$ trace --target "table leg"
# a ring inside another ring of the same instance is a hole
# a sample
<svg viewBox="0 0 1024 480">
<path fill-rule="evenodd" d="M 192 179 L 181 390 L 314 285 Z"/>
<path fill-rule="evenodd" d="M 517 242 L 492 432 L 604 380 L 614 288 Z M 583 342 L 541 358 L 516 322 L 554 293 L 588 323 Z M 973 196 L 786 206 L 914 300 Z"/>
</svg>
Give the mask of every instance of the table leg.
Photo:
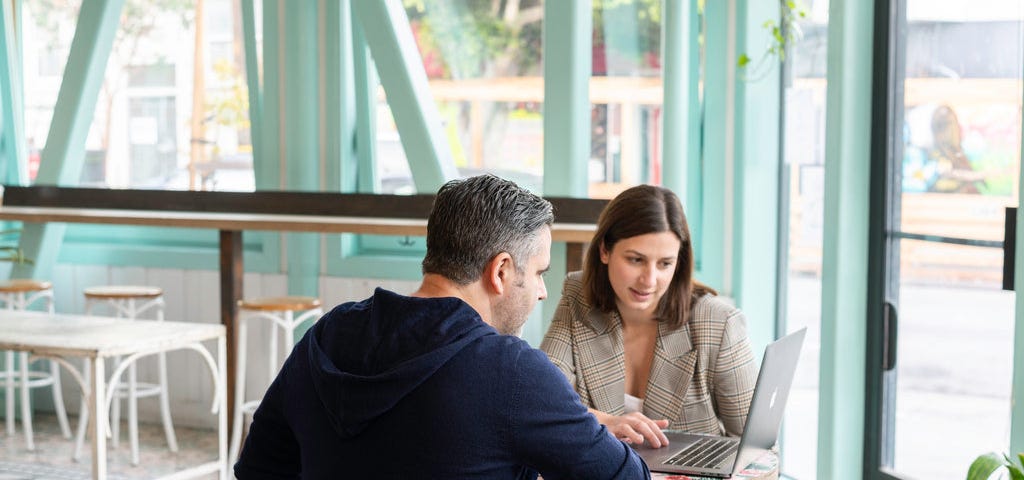
<svg viewBox="0 0 1024 480">
<path fill-rule="evenodd" d="M 35 449 L 33 438 L 33 434 L 31 416 L 30 393 L 30 388 L 28 370 L 29 356 L 27 352 L 19 352 L 20 369 L 19 372 L 21 384 L 21 399 L 22 421 L 27 450 L 34 451 Z"/>
<path fill-rule="evenodd" d="M 226 387 L 226 415 L 232 419 L 235 392 L 234 387 L 236 368 L 235 364 L 237 341 L 235 327 L 238 307 L 237 303 L 242 297 L 244 267 L 243 263 L 242 232 L 235 230 L 220 230 L 219 235 L 220 257 L 220 285 L 221 323 L 225 327 L 226 345 L 226 375 L 223 380 Z M 230 425 L 226 431 L 227 437 L 231 434 Z"/>
<path fill-rule="evenodd" d="M 100 358 L 87 359 L 87 363 L 91 363 L 91 373 L 89 399 L 89 407 L 91 415 L 94 421 L 89 424 L 89 431 L 92 443 L 92 471 L 94 480 L 105 479 L 107 475 L 106 448 L 106 426 L 108 421 L 107 417 L 105 397 L 106 392 L 105 381 L 104 361 Z"/>
</svg>

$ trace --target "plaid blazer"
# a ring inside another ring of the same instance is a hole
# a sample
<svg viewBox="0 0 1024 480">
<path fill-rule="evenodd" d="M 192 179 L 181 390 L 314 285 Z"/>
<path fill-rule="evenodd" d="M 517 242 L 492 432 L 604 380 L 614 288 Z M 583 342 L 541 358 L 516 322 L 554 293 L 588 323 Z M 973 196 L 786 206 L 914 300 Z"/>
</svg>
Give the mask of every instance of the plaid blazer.
<svg viewBox="0 0 1024 480">
<path fill-rule="evenodd" d="M 642 412 L 651 419 L 669 419 L 669 428 L 709 434 L 741 436 L 751 399 L 757 374 L 746 330 L 745 318 L 741 311 L 712 295 L 705 295 L 694 304 L 692 319 L 680 328 L 672 331 L 665 323 L 660 325 Z M 540 347 L 566 376 L 586 406 L 606 413 L 620 415 L 624 413 L 625 380 L 622 323 L 618 312 L 602 313 L 585 303 L 580 272 L 569 273 L 564 283 L 562 296 L 551 324 Z"/>
</svg>

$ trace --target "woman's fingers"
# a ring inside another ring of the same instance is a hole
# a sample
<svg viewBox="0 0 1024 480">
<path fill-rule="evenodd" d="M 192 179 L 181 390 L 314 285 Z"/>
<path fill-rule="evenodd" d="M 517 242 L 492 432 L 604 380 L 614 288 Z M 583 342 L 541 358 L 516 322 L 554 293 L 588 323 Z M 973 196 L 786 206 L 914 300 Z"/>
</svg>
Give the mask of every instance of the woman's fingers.
<svg viewBox="0 0 1024 480">
<path fill-rule="evenodd" d="M 654 421 L 645 418 L 645 421 L 633 427 L 638 431 L 652 448 L 660 448 L 668 444 L 668 439 Z"/>
<path fill-rule="evenodd" d="M 653 448 L 659 448 L 668 444 L 668 439 L 661 430 L 668 425 L 667 420 L 661 420 L 655 421 L 650 419 L 642 414 L 634 412 L 620 417 L 615 433 L 617 437 L 626 440 L 631 443 L 641 443 L 645 441 Z"/>
<path fill-rule="evenodd" d="M 642 444 L 645 438 L 635 430 L 632 426 L 627 423 L 619 423 L 612 433 L 618 438 L 630 444 Z"/>
</svg>

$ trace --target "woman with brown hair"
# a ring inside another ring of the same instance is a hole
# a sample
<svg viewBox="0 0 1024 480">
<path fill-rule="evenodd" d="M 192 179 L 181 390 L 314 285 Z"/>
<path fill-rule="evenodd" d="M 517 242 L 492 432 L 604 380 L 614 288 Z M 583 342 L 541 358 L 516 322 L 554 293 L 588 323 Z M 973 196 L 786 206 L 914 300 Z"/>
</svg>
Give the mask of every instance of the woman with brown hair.
<svg viewBox="0 0 1024 480">
<path fill-rule="evenodd" d="M 667 188 L 643 185 L 625 190 L 608 204 L 599 218 L 597 230 L 584 259 L 584 271 L 570 273 L 565 280 L 561 300 L 541 346 L 555 365 L 564 373 L 592 414 L 614 435 L 630 443 L 646 442 L 656 448 L 668 443 L 661 429 L 675 429 L 700 433 L 741 436 L 757 375 L 742 312 L 716 296 L 715 290 L 693 280 L 693 250 L 688 226 L 678 197 Z"/>
</svg>

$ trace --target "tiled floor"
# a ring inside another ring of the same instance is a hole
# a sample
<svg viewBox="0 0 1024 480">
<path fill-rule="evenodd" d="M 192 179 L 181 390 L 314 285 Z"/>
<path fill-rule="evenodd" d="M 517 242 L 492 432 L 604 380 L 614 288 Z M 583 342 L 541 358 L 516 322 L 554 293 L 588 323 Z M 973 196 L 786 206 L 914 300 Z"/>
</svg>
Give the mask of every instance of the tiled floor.
<svg viewBox="0 0 1024 480">
<path fill-rule="evenodd" d="M 36 445 L 36 451 L 26 450 L 24 439 L 19 422 L 15 437 L 8 436 L 0 420 L 0 480 L 54 480 L 89 479 L 91 470 L 91 452 L 87 441 L 81 461 L 76 462 L 71 459 L 74 448 L 74 440 L 62 438 L 55 415 L 38 414 L 33 417 L 34 438 Z M 180 427 L 176 426 L 175 431 L 179 445 L 179 452 L 173 453 L 168 450 L 162 427 L 159 423 L 151 424 L 140 424 L 139 432 L 140 454 L 140 465 L 134 468 L 130 463 L 130 449 L 127 437 L 127 425 L 122 421 L 120 445 L 116 449 L 108 443 L 108 471 L 111 479 L 149 479 L 159 477 L 190 466 L 211 461 L 217 457 L 216 431 Z M 77 424 L 77 418 L 71 416 L 72 431 Z M 215 479 L 216 475 L 210 474 L 207 478 Z"/>
</svg>

